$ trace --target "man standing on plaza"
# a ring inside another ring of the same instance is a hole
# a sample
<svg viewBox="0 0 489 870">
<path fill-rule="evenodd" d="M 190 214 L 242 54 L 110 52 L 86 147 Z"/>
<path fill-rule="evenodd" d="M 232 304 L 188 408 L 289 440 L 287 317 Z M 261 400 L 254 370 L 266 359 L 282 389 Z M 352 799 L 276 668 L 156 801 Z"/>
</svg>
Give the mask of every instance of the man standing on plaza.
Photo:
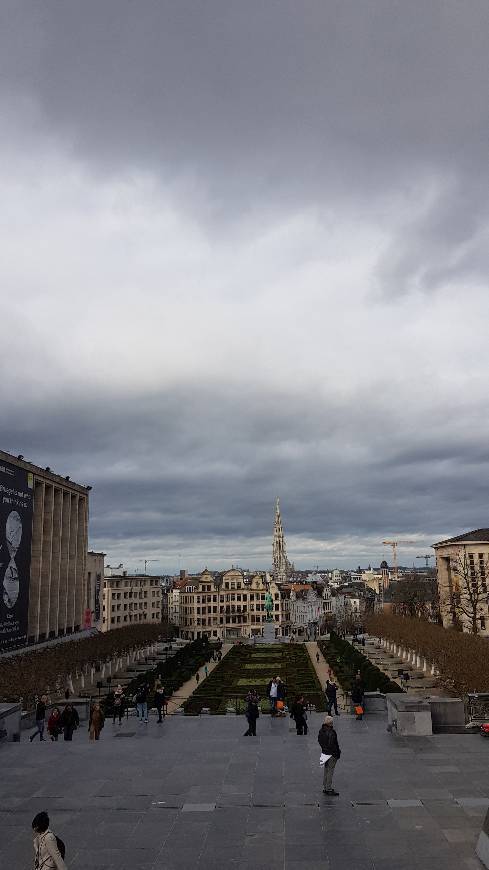
<svg viewBox="0 0 489 870">
<path fill-rule="evenodd" d="M 44 734 L 46 710 L 47 699 L 47 695 L 42 695 L 36 705 L 36 715 L 35 713 L 36 731 L 29 737 L 31 743 L 39 733 L 40 741 L 44 741 Z"/>
<path fill-rule="evenodd" d="M 325 691 L 327 702 L 327 710 L 328 714 L 331 714 L 333 707 L 334 709 L 335 715 L 339 715 L 337 703 L 337 685 L 335 682 L 328 679 L 326 683 Z"/>
<path fill-rule="evenodd" d="M 324 765 L 323 793 L 332 796 L 338 796 L 339 793 L 333 789 L 332 784 L 335 767 L 341 755 L 336 732 L 333 727 L 333 718 L 329 715 L 327 715 L 321 728 L 318 734 L 318 740 L 323 754 L 330 756 Z"/>
<path fill-rule="evenodd" d="M 267 687 L 267 694 L 270 701 L 271 713 L 272 717 L 276 715 L 277 706 L 278 690 L 278 684 L 277 679 L 275 676 L 269 683 Z"/>
</svg>

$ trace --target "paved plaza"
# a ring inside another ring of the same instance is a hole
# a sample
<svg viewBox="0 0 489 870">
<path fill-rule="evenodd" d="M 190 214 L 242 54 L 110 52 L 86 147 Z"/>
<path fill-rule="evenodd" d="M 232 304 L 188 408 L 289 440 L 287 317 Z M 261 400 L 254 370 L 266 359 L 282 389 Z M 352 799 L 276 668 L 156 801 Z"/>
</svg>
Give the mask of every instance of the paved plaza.
<svg viewBox="0 0 489 870">
<path fill-rule="evenodd" d="M 298 737 L 290 728 L 290 720 L 258 719 L 258 738 L 244 738 L 244 717 L 170 717 L 159 727 L 153 719 L 147 727 L 129 718 L 120 729 L 107 722 L 100 743 L 89 744 L 85 728 L 75 734 L 74 743 L 37 743 L 5 744 L 0 747 L 0 813 L 1 819 L 0 866 L 6 870 L 26 870 L 32 866 L 30 825 L 35 812 L 48 810 L 54 828 L 66 843 L 68 870 L 181 870 L 185 868 L 252 870 L 328 870 L 475 870 L 482 867 L 473 851 L 489 800 L 489 743 L 478 736 L 450 735 L 404 739 L 387 734 L 385 716 L 370 716 L 359 722 L 344 714 L 336 723 L 343 754 L 334 779 L 340 798 L 323 796 L 317 733 L 322 717 L 313 713 L 308 737 Z"/>
</svg>

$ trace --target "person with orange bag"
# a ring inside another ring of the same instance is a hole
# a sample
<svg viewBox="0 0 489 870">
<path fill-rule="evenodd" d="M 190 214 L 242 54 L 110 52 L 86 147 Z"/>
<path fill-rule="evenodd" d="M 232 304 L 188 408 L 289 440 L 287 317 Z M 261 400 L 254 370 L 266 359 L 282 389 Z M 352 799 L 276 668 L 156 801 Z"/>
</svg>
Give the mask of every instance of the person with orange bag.
<svg viewBox="0 0 489 870">
<path fill-rule="evenodd" d="M 351 688 L 351 699 L 357 721 L 363 719 L 364 709 L 364 696 L 365 692 L 363 682 L 360 673 L 357 673 Z"/>
</svg>

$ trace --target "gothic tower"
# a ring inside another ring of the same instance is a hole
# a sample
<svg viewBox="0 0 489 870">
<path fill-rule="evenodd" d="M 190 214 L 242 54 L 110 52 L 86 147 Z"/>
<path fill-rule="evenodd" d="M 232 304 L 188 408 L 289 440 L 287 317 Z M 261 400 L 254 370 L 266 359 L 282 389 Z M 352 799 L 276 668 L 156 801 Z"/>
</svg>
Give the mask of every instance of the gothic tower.
<svg viewBox="0 0 489 870">
<path fill-rule="evenodd" d="M 287 558 L 285 541 L 280 511 L 279 497 L 277 498 L 273 538 L 273 572 L 275 581 L 281 583 L 287 581 L 287 576 L 290 570 L 291 566 Z"/>
</svg>

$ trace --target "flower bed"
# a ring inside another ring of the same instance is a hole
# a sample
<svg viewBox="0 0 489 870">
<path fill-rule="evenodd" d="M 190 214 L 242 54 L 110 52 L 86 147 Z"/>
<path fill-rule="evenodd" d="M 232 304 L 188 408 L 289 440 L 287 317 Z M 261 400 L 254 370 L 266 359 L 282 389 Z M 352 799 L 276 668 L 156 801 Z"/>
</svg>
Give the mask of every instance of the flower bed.
<svg viewBox="0 0 489 870">
<path fill-rule="evenodd" d="M 279 675 L 287 687 L 287 699 L 290 704 L 298 693 L 304 694 L 305 698 L 319 710 L 325 710 L 324 695 L 306 649 L 303 645 L 291 645 L 282 644 L 256 648 L 252 646 L 236 645 L 195 691 L 184 705 L 185 715 L 198 715 L 204 707 L 209 708 L 211 713 L 220 714 L 226 713 L 226 709 L 231 707 L 238 712 L 244 712 L 246 694 L 251 689 L 256 687 L 261 698 L 260 706 L 263 713 L 270 711 L 269 701 L 265 696 L 267 683 L 274 676 Z"/>
</svg>

